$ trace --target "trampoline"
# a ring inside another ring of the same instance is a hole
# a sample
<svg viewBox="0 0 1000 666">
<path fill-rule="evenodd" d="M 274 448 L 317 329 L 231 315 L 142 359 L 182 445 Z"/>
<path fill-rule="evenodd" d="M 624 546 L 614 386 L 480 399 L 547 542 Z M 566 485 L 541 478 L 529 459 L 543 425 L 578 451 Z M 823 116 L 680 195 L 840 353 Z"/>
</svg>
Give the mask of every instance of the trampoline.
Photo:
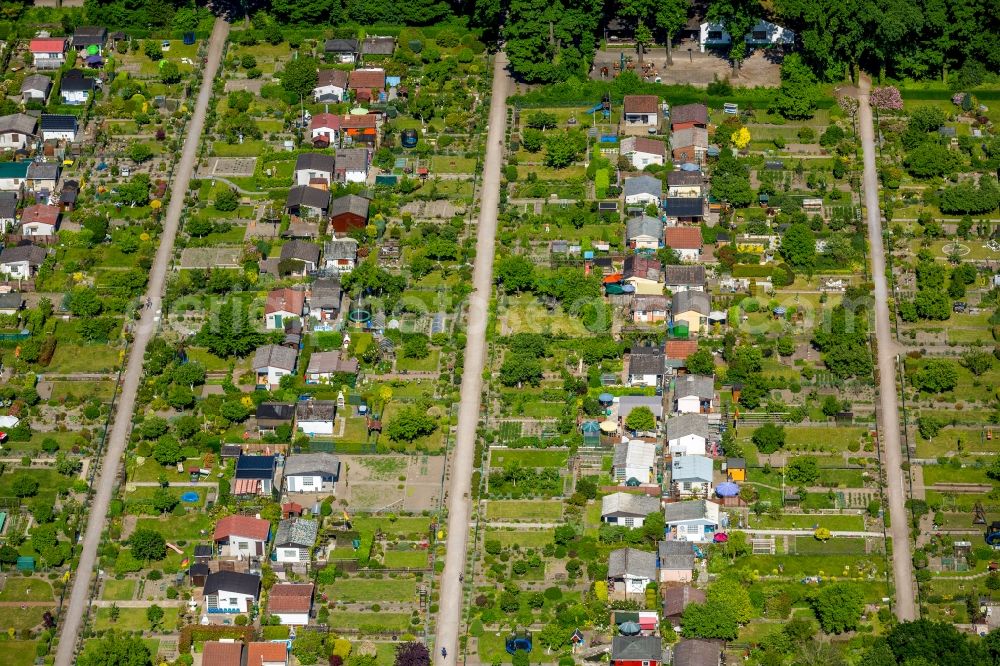
<svg viewBox="0 0 1000 666">
<path fill-rule="evenodd" d="M 348 316 L 351 322 L 356 323 L 368 323 L 371 319 L 371 313 L 370 311 L 358 308 L 351 311 Z"/>
<path fill-rule="evenodd" d="M 200 497 L 199 493 L 194 491 L 189 491 L 182 494 L 179 498 L 184 502 L 189 502 L 187 503 L 197 502 Z"/>
</svg>

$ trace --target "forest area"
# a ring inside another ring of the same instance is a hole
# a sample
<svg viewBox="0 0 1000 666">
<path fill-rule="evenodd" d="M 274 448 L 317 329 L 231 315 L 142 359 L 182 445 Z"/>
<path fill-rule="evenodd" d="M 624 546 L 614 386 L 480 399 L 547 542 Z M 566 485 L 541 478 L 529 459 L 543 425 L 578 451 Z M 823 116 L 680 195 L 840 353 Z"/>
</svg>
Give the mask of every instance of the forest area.
<svg viewBox="0 0 1000 666">
<path fill-rule="evenodd" d="M 773 21 L 797 32 L 801 57 L 820 81 L 840 81 L 857 68 L 896 79 L 943 80 L 968 89 L 1000 73 L 1000 4 L 993 0 L 887 0 L 776 0 L 771 4 L 753 0 L 712 0 L 704 18 L 724 22 L 738 45 L 760 18 Z M 280 25 L 325 25 L 346 30 L 358 25 L 430 25 L 456 20 L 482 30 L 485 40 L 497 40 L 501 24 L 505 46 L 515 72 L 526 82 L 548 83 L 586 77 L 605 22 L 617 18 L 634 25 L 638 41 L 662 44 L 670 37 L 675 37 L 691 17 L 692 6 L 685 0 L 511 0 L 508 4 L 499 0 L 261 0 L 257 2 L 232 3 L 232 9 L 249 13 L 265 12 Z M 197 9 L 194 0 L 139 0 L 86 0 L 84 13 L 87 21 L 124 29 L 137 25 L 177 27 L 176 22 L 189 22 Z M 745 48 L 735 47 L 729 55 L 735 62 L 745 57 Z"/>
</svg>

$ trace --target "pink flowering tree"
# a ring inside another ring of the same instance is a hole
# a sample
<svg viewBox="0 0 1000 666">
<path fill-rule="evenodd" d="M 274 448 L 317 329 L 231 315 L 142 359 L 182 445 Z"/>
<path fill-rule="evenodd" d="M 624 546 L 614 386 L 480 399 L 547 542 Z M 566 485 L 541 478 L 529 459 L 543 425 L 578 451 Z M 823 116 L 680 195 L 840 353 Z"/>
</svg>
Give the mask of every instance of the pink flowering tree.
<svg viewBox="0 0 1000 666">
<path fill-rule="evenodd" d="M 870 95 L 870 102 L 873 107 L 882 110 L 902 110 L 903 106 L 903 101 L 899 90 L 894 86 L 881 86 L 873 89 Z"/>
</svg>

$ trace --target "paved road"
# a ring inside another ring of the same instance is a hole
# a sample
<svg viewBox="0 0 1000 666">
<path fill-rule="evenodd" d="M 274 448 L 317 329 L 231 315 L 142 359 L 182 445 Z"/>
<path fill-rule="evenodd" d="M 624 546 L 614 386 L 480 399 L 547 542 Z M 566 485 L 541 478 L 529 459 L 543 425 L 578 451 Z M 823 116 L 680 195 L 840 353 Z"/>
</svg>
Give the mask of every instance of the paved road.
<svg viewBox="0 0 1000 666">
<path fill-rule="evenodd" d="M 435 663 L 440 664 L 452 663 L 458 658 L 458 637 L 462 614 L 463 596 L 459 576 L 465 569 L 471 507 L 470 487 L 473 468 L 473 456 L 480 411 L 485 357 L 485 335 L 488 321 L 497 221 L 506 114 L 506 101 L 510 88 L 505 55 L 501 51 L 495 58 L 493 82 L 477 239 L 476 258 L 473 274 L 473 291 L 469 299 L 466 350 L 454 451 L 451 463 L 451 482 L 448 499 L 448 514 L 447 547 L 442 577 L 434 653 Z M 446 648 L 449 656 L 442 659 L 441 648 Z"/>
<path fill-rule="evenodd" d="M 861 76 L 859 119 L 864 157 L 863 188 L 867 216 L 875 301 L 875 331 L 878 347 L 879 398 L 881 411 L 880 434 L 887 480 L 888 505 L 891 523 L 892 559 L 895 587 L 895 614 L 900 621 L 917 620 L 918 614 L 914 597 L 909 520 L 905 507 L 907 491 L 902 469 L 902 455 L 896 382 L 896 346 L 893 340 L 888 303 L 888 291 L 876 162 L 876 151 L 872 113 L 868 100 L 871 83 L 867 77 Z"/>
<path fill-rule="evenodd" d="M 210 40 L 203 77 L 193 115 L 187 127 L 182 153 L 173 176 L 170 201 L 165 217 L 157 254 L 151 271 L 146 295 L 152 302 L 152 306 L 143 310 L 141 319 L 134 328 L 135 333 L 122 383 L 113 426 L 106 444 L 107 448 L 93 496 L 80 559 L 76 572 L 68 604 L 61 620 L 61 633 L 55 662 L 56 666 L 72 666 L 78 637 L 87 608 L 92 574 L 95 567 L 98 547 L 115 484 L 115 479 L 127 442 L 135 406 L 136 393 L 141 380 L 143 359 L 146 347 L 158 327 L 161 299 L 184 204 L 184 198 L 196 164 L 199 141 L 204 127 L 206 112 L 230 25 L 221 18 L 216 20 Z"/>
</svg>

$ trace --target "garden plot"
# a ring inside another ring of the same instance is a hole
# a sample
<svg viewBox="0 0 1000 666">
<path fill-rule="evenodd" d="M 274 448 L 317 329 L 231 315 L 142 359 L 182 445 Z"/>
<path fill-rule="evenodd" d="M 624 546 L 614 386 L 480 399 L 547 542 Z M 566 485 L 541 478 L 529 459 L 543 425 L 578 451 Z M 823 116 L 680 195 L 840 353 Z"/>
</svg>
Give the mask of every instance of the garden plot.
<svg viewBox="0 0 1000 666">
<path fill-rule="evenodd" d="M 238 247 L 189 247 L 182 250 L 179 269 L 238 268 L 240 267 L 239 261 L 242 249 Z"/>
<path fill-rule="evenodd" d="M 208 174 L 221 176 L 244 177 L 250 177 L 254 175 L 256 168 L 257 157 L 216 157 L 209 160 Z"/>
<path fill-rule="evenodd" d="M 444 460 L 439 456 L 415 456 L 340 456 L 344 466 L 345 479 L 338 489 L 338 494 L 351 511 L 369 511 L 385 509 L 412 511 L 421 511 L 438 508 Z"/>
</svg>

